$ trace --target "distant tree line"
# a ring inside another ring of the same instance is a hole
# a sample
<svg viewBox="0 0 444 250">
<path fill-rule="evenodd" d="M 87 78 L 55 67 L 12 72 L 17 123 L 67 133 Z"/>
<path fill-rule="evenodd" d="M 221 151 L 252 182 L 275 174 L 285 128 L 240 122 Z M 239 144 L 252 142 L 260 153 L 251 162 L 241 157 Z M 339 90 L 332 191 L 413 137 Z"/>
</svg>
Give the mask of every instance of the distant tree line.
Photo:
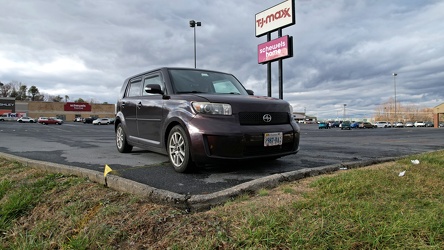
<svg viewBox="0 0 444 250">
<path fill-rule="evenodd" d="M 421 108 L 415 105 L 404 105 L 399 102 L 395 103 L 391 97 L 387 102 L 383 103 L 376 108 L 375 113 L 375 121 L 389 121 L 393 122 L 396 121 L 400 121 L 404 122 L 409 121 L 413 122 L 418 121 L 433 121 L 433 108 Z M 394 108 L 396 104 L 396 109 Z"/>
<path fill-rule="evenodd" d="M 11 97 L 16 99 L 14 100 L 25 101 L 29 101 L 62 102 L 68 102 L 69 100 L 68 94 L 63 97 L 59 95 L 52 95 L 40 92 L 38 88 L 34 85 L 28 88 L 26 84 L 20 82 L 14 81 L 6 84 L 0 83 L 0 97 Z M 92 104 L 94 103 L 99 103 L 93 99 L 86 101 L 81 98 L 72 101 L 78 103 L 83 103 L 87 102 Z M 106 102 L 103 104 L 107 104 Z"/>
</svg>

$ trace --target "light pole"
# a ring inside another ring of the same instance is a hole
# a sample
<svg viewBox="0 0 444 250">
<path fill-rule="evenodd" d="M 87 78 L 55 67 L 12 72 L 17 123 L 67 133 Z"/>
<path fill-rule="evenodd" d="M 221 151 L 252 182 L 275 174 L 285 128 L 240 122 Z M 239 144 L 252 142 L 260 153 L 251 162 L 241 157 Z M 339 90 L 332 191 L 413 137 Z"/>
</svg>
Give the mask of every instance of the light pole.
<svg viewBox="0 0 444 250">
<path fill-rule="evenodd" d="M 393 74 L 394 88 L 394 115 L 395 121 L 393 122 L 397 122 L 397 105 L 396 90 L 396 79 L 397 73 L 393 73 L 392 76 Z"/>
<path fill-rule="evenodd" d="M 194 20 L 190 20 L 189 23 L 190 27 L 192 27 L 194 31 L 194 66 L 196 69 L 196 26 L 201 26 L 201 22 L 197 22 Z"/>
<path fill-rule="evenodd" d="M 343 104 L 344 107 L 343 112 L 343 121 L 345 121 L 346 113 L 345 109 L 346 111 L 346 104 Z"/>
</svg>

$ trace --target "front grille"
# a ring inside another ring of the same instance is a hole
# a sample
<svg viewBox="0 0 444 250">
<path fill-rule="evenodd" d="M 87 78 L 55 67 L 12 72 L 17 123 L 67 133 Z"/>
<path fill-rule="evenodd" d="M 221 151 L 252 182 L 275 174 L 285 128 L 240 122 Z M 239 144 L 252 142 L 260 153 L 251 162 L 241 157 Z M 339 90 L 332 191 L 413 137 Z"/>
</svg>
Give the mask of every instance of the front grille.
<svg viewBox="0 0 444 250">
<path fill-rule="evenodd" d="M 257 157 L 265 157 L 268 155 L 289 153 L 294 151 L 297 146 L 294 142 L 298 139 L 293 132 L 287 132 L 283 134 L 283 145 L 264 147 L 264 134 L 237 136 L 220 136 L 206 135 L 205 138 L 206 146 L 211 156 L 217 157 L 230 158 Z"/>
<path fill-rule="evenodd" d="M 239 112 L 239 117 L 240 125 L 272 125 L 287 124 L 290 122 L 288 113 L 284 112 L 241 112 L 240 114 Z M 267 114 L 271 116 L 271 120 L 268 122 L 264 121 L 264 116 L 267 115 Z"/>
</svg>

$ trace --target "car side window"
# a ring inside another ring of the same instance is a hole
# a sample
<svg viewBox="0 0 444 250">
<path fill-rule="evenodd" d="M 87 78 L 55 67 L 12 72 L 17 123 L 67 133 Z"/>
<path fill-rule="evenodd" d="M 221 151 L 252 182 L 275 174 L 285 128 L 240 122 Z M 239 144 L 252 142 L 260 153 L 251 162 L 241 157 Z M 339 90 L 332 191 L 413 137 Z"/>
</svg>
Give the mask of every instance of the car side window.
<svg viewBox="0 0 444 250">
<path fill-rule="evenodd" d="M 139 96 L 141 95 L 141 91 L 142 83 L 141 81 L 134 81 L 136 82 L 131 82 L 129 88 L 128 95 L 126 96 L 130 97 L 134 97 Z"/>
<path fill-rule="evenodd" d="M 156 84 L 160 85 L 162 91 L 166 90 L 165 89 L 164 84 L 162 80 L 160 75 L 156 74 L 157 75 L 151 75 L 145 78 L 144 81 L 142 95 L 153 95 L 144 91 L 145 87 L 150 84 Z"/>
</svg>

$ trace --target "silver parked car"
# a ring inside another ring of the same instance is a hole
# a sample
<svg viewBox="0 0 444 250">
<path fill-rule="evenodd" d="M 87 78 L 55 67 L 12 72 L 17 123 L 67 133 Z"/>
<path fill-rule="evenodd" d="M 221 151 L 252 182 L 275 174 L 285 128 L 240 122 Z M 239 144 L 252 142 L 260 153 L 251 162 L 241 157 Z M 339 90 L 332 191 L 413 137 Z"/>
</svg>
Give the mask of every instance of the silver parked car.
<svg viewBox="0 0 444 250">
<path fill-rule="evenodd" d="M 389 122 L 385 121 L 378 121 L 373 125 L 376 125 L 376 127 L 381 128 L 387 128 L 391 127 L 391 124 Z"/>
<path fill-rule="evenodd" d="M 409 121 L 405 123 L 404 126 L 407 127 L 414 127 L 414 123 Z"/>
<path fill-rule="evenodd" d="M 99 118 L 95 119 L 92 123 L 94 125 L 109 125 L 111 122 L 109 118 Z"/>
<path fill-rule="evenodd" d="M 399 122 L 395 122 L 394 125 L 395 128 L 403 128 L 404 126 L 403 122 L 397 121 Z"/>
</svg>

